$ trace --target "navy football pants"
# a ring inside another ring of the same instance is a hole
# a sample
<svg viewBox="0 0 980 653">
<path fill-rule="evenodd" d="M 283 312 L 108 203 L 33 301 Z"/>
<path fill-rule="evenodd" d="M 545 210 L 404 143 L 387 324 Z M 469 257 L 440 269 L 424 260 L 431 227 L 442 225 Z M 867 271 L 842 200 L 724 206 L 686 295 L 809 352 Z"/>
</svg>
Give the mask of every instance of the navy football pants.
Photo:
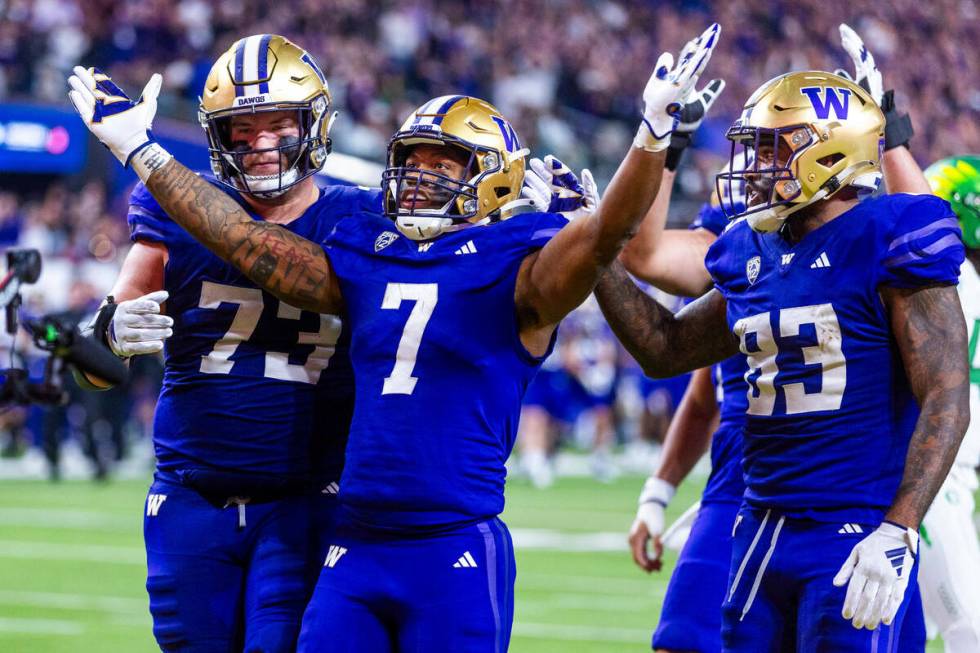
<svg viewBox="0 0 980 653">
<path fill-rule="evenodd" d="M 768 511 L 742 506 L 734 536 L 728 589 L 722 611 L 722 639 L 724 652 L 762 653 L 792 651 L 803 653 L 892 653 L 908 649 L 899 640 L 911 637 L 909 632 L 902 633 L 903 620 L 911 603 L 915 603 L 917 563 L 910 572 L 910 583 L 903 603 L 891 627 L 882 625 L 873 631 L 856 629 L 841 614 L 847 587 L 833 587 L 832 580 L 856 543 L 877 528 L 878 524 L 859 523 L 860 532 L 841 523 L 828 523 L 783 517 L 774 510 Z"/>
<path fill-rule="evenodd" d="M 144 512 L 144 533 L 148 569 L 147 582 L 154 635 L 163 652 L 193 653 L 289 653 L 295 650 L 301 617 L 315 578 L 313 574 L 314 537 L 313 502 L 306 496 L 244 506 L 244 528 L 238 506 L 216 507 L 191 488 L 157 479 L 151 487 Z"/>
<path fill-rule="evenodd" d="M 508 648 L 513 618 L 514 556 L 510 533 L 498 518 L 433 535 L 411 536 L 369 533 L 341 524 L 329 550 L 312 599 L 304 616 L 298 651 L 305 653 L 433 653 L 437 652 L 504 653 Z"/>
</svg>

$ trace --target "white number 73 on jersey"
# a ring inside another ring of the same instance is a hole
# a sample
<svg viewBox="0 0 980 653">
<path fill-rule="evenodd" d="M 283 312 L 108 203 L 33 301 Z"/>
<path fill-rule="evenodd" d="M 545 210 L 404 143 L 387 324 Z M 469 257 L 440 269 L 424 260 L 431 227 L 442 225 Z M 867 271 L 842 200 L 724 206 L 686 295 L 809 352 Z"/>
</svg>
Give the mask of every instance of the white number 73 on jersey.
<svg viewBox="0 0 980 653">
<path fill-rule="evenodd" d="M 215 344 L 213 350 L 202 358 L 200 369 L 201 373 L 230 374 L 235 362 L 231 358 L 241 344 L 251 338 L 257 326 L 263 311 L 264 303 L 262 291 L 256 288 L 241 287 L 203 281 L 199 304 L 200 308 L 217 309 L 222 303 L 238 305 L 231 325 L 225 333 Z M 297 345 L 312 344 L 314 348 L 303 365 L 290 363 L 288 352 L 266 351 L 264 364 L 264 377 L 313 384 L 318 382 L 322 372 L 328 365 L 341 331 L 340 319 L 335 316 L 320 315 L 318 332 L 298 332 Z M 278 301 L 277 318 L 289 320 L 299 320 L 302 313 L 300 309 Z"/>
<path fill-rule="evenodd" d="M 846 384 L 846 362 L 842 349 L 842 337 L 837 315 L 830 303 L 808 306 L 780 309 L 777 315 L 780 337 L 785 338 L 799 335 L 802 324 L 814 324 L 817 340 L 817 345 L 802 347 L 804 365 L 820 365 L 821 387 L 819 392 L 807 393 L 803 383 L 799 382 L 782 384 L 787 414 L 795 414 L 840 409 Z M 775 407 L 776 393 L 775 381 L 778 371 L 776 360 L 779 349 L 775 341 L 770 319 L 771 313 L 766 312 L 738 320 L 733 327 L 734 333 L 740 338 L 740 350 L 748 356 L 748 369 L 744 378 L 748 384 L 748 415 L 772 415 Z M 754 336 L 754 343 L 750 342 L 749 336 Z"/>
</svg>

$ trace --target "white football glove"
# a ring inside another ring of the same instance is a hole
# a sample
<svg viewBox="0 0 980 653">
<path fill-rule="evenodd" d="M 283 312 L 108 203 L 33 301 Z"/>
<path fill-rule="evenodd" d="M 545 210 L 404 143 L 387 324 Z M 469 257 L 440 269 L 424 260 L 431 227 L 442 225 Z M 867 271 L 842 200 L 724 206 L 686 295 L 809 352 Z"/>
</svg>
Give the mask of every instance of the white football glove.
<svg viewBox="0 0 980 653">
<path fill-rule="evenodd" d="M 855 73 L 852 78 L 845 70 L 839 69 L 834 73 L 857 83 L 870 93 L 877 105 L 881 106 L 884 93 L 882 76 L 875 63 L 874 57 L 868 50 L 860 36 L 849 26 L 843 23 L 838 27 L 841 36 L 842 46 L 851 58 L 855 67 Z"/>
<path fill-rule="evenodd" d="M 542 211 L 561 214 L 570 221 L 594 213 L 598 206 L 599 198 L 598 188 L 589 170 L 583 169 L 581 181 L 567 166 L 554 156 L 549 155 L 543 160 L 535 158 L 530 161 L 530 172 L 526 174 L 525 181 L 535 196 L 548 198 Z"/>
<path fill-rule="evenodd" d="M 846 620 L 851 620 L 854 627 L 875 630 L 880 622 L 889 626 L 894 619 L 905 595 L 913 565 L 917 556 L 918 534 L 914 529 L 906 528 L 884 521 L 877 529 L 856 545 L 833 580 L 833 584 L 838 587 L 848 584 L 842 615 Z"/>
<path fill-rule="evenodd" d="M 652 152 L 661 151 L 667 147 L 681 109 L 709 60 L 718 40 L 721 28 L 716 22 L 695 39 L 688 42 L 680 53 L 676 66 L 672 55 L 668 52 L 661 53 L 643 93 L 644 108 L 643 119 L 633 143 L 636 147 Z"/>
<path fill-rule="evenodd" d="M 163 349 L 165 339 L 172 335 L 173 318 L 161 314 L 161 305 L 169 296 L 167 291 L 161 290 L 143 296 L 136 299 L 119 302 L 107 330 L 107 342 L 111 350 L 119 357 L 126 358 L 136 355 L 155 353 Z"/>
<path fill-rule="evenodd" d="M 159 74 L 152 75 L 139 99 L 134 102 L 106 74 L 95 68 L 86 69 L 77 65 L 68 80 L 70 86 L 69 99 L 89 129 L 112 153 L 123 165 L 128 166 L 133 155 L 154 141 L 150 131 L 157 107 L 157 99 L 163 79 Z"/>
<path fill-rule="evenodd" d="M 646 481 L 639 497 L 637 513 L 629 533 L 629 542 L 634 562 L 647 572 L 660 569 L 663 546 L 661 540 L 665 527 L 665 510 L 677 489 L 668 482 L 656 477 L 650 477 Z M 648 545 L 652 540 L 653 556 L 649 554 Z"/>
</svg>

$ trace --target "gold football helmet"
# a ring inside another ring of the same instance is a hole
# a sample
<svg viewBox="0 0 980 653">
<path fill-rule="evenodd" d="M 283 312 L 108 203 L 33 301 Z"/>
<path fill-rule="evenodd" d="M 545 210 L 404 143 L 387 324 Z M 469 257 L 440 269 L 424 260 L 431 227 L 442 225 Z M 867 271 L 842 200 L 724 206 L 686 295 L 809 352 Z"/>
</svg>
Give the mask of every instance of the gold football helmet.
<svg viewBox="0 0 980 653">
<path fill-rule="evenodd" d="M 729 204 L 725 208 L 732 218 L 746 216 L 753 229 L 764 232 L 778 230 L 788 216 L 806 206 L 831 197 L 841 189 L 850 186 L 866 191 L 876 189 L 881 179 L 881 157 L 884 141 L 884 118 L 880 109 L 868 93 L 855 83 L 833 74 L 816 71 L 803 71 L 779 76 L 762 85 L 747 101 L 740 117 L 728 131 L 727 138 L 733 142 L 729 170 L 717 176 L 718 197 L 735 197 L 734 187 L 741 183 L 746 185 L 748 205 L 741 211 Z"/>
<path fill-rule="evenodd" d="M 236 190 L 262 197 L 274 197 L 321 169 L 331 148 L 329 133 L 335 114 L 331 114 L 331 97 L 326 78 L 312 56 L 282 36 L 267 34 L 259 34 L 240 39 L 214 63 L 200 99 L 199 122 L 208 135 L 212 171 L 220 182 Z M 231 118 L 237 115 L 285 110 L 297 112 L 300 137 L 283 137 L 277 147 L 253 150 L 243 143 L 231 141 Z M 243 156 L 274 150 L 281 154 L 278 174 L 258 176 L 246 174 Z"/>
<path fill-rule="evenodd" d="M 449 231 L 459 230 L 473 223 L 484 224 L 506 218 L 509 210 L 519 198 L 524 178 L 527 149 L 523 148 L 513 127 L 491 104 L 473 97 L 455 95 L 434 98 L 414 111 L 390 140 L 387 153 L 387 166 L 382 177 L 385 212 L 406 236 L 415 240 L 427 240 Z M 405 166 L 412 147 L 423 144 L 457 148 L 467 162 L 463 179 L 454 179 L 436 172 Z M 418 199 L 418 188 L 425 188 L 445 202 L 435 209 Z M 410 206 L 402 206 L 399 199 L 410 197 Z M 414 207 L 416 202 L 427 207 Z"/>
</svg>

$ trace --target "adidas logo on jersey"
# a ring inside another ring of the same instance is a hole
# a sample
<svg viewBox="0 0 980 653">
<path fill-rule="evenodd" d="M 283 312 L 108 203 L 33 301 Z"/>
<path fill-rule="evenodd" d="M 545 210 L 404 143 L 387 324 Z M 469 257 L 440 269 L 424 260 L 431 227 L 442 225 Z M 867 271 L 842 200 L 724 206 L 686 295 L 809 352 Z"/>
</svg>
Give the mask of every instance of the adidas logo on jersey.
<svg viewBox="0 0 980 653">
<path fill-rule="evenodd" d="M 328 550 L 324 565 L 325 567 L 334 568 L 341 558 L 348 550 L 347 548 L 335 545 L 331 545 Z"/>
<path fill-rule="evenodd" d="M 810 267 L 811 269 L 824 268 L 829 268 L 831 265 L 827 256 L 826 252 L 822 252 L 813 262 Z"/>
<path fill-rule="evenodd" d="M 338 494 L 339 490 L 339 486 L 337 482 L 331 482 L 321 490 L 321 494 L 325 494 L 334 495 Z"/>
<path fill-rule="evenodd" d="M 463 555 L 459 557 L 459 559 L 453 565 L 454 568 L 477 568 L 478 564 L 472 556 L 469 551 L 465 551 Z"/>
<path fill-rule="evenodd" d="M 157 494 L 149 494 L 147 498 L 146 507 L 146 516 L 152 517 L 157 516 L 162 505 L 167 498 L 167 495 Z"/>
<path fill-rule="evenodd" d="M 465 244 L 454 252 L 457 255 L 472 254 L 478 252 L 472 240 L 470 240 Z"/>
<path fill-rule="evenodd" d="M 863 530 L 859 524 L 853 523 L 845 523 L 838 531 L 838 533 L 843 534 L 854 534 L 863 533 Z"/>
</svg>

